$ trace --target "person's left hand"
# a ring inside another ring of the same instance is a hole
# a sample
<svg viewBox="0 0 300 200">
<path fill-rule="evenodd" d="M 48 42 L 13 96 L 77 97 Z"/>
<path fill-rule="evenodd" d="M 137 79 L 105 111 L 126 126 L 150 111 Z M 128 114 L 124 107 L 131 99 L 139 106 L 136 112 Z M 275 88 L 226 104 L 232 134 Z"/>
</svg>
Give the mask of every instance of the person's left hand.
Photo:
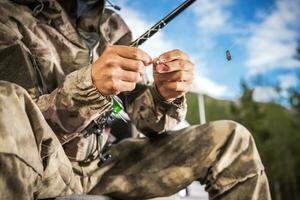
<svg viewBox="0 0 300 200">
<path fill-rule="evenodd" d="M 191 61 L 188 55 L 183 52 L 179 50 L 172 50 L 161 55 L 153 61 L 154 69 L 153 68 L 154 81 L 162 97 L 167 101 L 171 101 L 182 96 L 189 91 L 191 87 L 194 75 L 194 65 Z"/>
</svg>

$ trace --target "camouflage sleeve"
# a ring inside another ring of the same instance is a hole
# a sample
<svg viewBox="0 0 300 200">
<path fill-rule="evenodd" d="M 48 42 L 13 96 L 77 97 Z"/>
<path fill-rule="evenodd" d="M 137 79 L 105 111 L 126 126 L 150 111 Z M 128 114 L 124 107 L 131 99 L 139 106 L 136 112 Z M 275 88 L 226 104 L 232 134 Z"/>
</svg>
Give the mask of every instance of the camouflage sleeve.
<svg viewBox="0 0 300 200">
<path fill-rule="evenodd" d="M 17 27 L 7 25 L 9 21 L 4 24 L 0 22 L 0 79 L 15 83 L 23 87 L 29 92 L 36 102 L 48 123 L 54 131 L 63 144 L 78 136 L 79 131 L 85 127 L 89 122 L 111 107 L 111 98 L 102 96 L 93 84 L 91 77 L 91 66 L 89 65 L 71 73 L 65 76 L 64 80 L 50 93 L 45 93 L 37 98 L 37 90 L 35 80 L 39 73 L 35 73 L 38 68 L 35 68 L 34 61 L 35 61 L 30 50 L 22 41 L 22 35 L 18 34 Z M 34 80 L 31 83 L 30 79 Z"/>
<path fill-rule="evenodd" d="M 148 136 L 152 136 L 156 134 L 159 134 L 172 129 L 177 124 L 184 119 L 186 114 L 187 108 L 185 96 L 177 99 L 171 102 L 165 101 L 163 97 L 159 93 L 155 85 L 146 85 L 138 84 L 135 91 L 126 94 L 120 95 L 125 102 L 126 111 L 129 115 L 132 121 L 135 125 L 139 131 Z"/>
<path fill-rule="evenodd" d="M 37 103 L 45 118 L 59 138 L 62 143 L 69 141 L 71 138 L 76 137 L 78 132 L 80 132 L 82 128 L 86 127 L 90 121 L 109 109 L 111 105 L 111 97 L 106 97 L 101 95 L 93 84 L 91 77 L 91 66 L 88 66 L 73 72 L 66 76 L 65 80 L 62 85 L 49 94 L 41 96 L 37 101 Z"/>
<path fill-rule="evenodd" d="M 131 92 L 125 93 L 119 95 L 124 102 L 126 110 L 130 117 L 132 121 L 140 131 L 146 135 L 150 136 L 154 134 L 161 133 L 168 130 L 172 129 L 177 123 L 185 118 L 186 110 L 186 106 L 185 97 L 180 98 L 175 100 L 171 102 L 164 101 L 163 97 L 160 95 L 155 86 L 149 85 L 138 84 L 135 90 Z M 111 10 L 106 9 L 103 18 L 101 29 L 104 36 L 109 41 L 114 44 L 129 45 L 132 40 L 132 36 L 130 31 L 128 27 L 121 17 L 116 13 Z M 115 25 L 116 29 L 111 28 L 113 23 Z"/>
</svg>

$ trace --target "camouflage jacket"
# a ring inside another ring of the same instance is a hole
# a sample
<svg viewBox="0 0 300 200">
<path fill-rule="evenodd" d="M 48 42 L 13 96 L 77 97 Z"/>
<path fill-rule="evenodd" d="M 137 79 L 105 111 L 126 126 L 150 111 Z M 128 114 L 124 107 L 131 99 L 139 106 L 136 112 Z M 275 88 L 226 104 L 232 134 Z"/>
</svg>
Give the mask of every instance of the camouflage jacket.
<svg viewBox="0 0 300 200">
<path fill-rule="evenodd" d="M 131 33 L 124 21 L 115 12 L 104 8 L 104 1 L 98 8 L 102 11 L 98 13 L 99 22 L 97 26 L 99 39 L 92 49 L 84 41 L 72 19 L 56 0 L 1 0 L 0 5 L 0 68 L 3 72 L 0 78 L 5 80 L 9 77 L 14 79 L 9 81 L 17 83 L 26 88 L 36 102 L 48 123 L 61 142 L 69 158 L 78 161 L 86 159 L 88 154 L 95 148 L 95 135 L 87 138 L 80 137 L 80 132 L 94 119 L 110 108 L 112 104 L 111 97 L 102 95 L 96 89 L 91 79 L 91 56 L 97 57 L 108 43 L 128 45 L 131 39 Z M 144 134 L 160 133 L 169 129 L 186 116 L 186 106 L 184 98 L 178 99 L 174 102 L 164 102 L 154 86 L 150 85 L 140 85 L 132 92 L 124 93 L 123 98 L 126 110 L 135 126 Z M 27 74 L 31 75 L 33 86 L 28 85 Z"/>
</svg>

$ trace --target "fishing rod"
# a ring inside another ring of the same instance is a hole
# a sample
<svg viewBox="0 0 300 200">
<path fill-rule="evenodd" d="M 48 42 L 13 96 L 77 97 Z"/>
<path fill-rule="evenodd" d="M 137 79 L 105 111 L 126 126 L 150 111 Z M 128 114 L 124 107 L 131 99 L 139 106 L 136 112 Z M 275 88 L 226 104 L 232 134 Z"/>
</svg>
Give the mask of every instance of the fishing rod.
<svg viewBox="0 0 300 200">
<path fill-rule="evenodd" d="M 125 121 L 125 122 L 129 121 L 129 120 L 128 116 L 124 110 L 123 102 L 122 102 L 120 98 L 115 95 L 115 96 L 112 97 L 113 99 L 112 109 L 110 114 L 105 114 L 92 121 L 83 131 L 83 135 L 86 137 L 94 133 L 95 134 L 100 135 L 102 131 L 102 129 L 111 124 L 114 119 L 114 118 L 118 117 Z M 193 4 L 196 0 L 187 0 L 173 10 L 143 34 L 130 44 L 131 47 L 137 47 L 141 45 L 156 33 L 164 27 L 171 21 L 186 9 Z"/>
<path fill-rule="evenodd" d="M 132 47 L 138 47 L 151 37 L 161 29 L 164 27 L 171 21 L 180 14 L 187 8 L 195 2 L 197 0 L 187 0 L 184 2 L 172 11 L 148 30 L 138 38 L 129 45 Z"/>
<path fill-rule="evenodd" d="M 160 20 L 153 26 L 129 45 L 132 47 L 137 47 L 141 45 L 150 38 L 156 33 L 163 28 L 176 17 L 180 14 L 186 9 L 193 4 L 196 0 L 187 0 L 184 2 L 165 16 L 165 17 Z M 124 112 L 122 101 L 117 96 L 113 96 L 113 104 L 114 114 L 119 116 L 119 117 L 125 121 L 127 121 L 126 118 L 128 118 Z"/>
<path fill-rule="evenodd" d="M 98 156 L 100 161 L 99 164 L 103 163 L 110 159 L 112 155 L 102 153 L 102 144 L 103 130 L 107 127 L 111 126 L 111 125 L 116 118 L 119 118 L 128 123 L 129 119 L 127 114 L 124 110 L 123 102 L 118 96 L 114 95 L 112 98 L 112 107 L 109 111 L 104 113 L 97 118 L 91 121 L 88 125 L 81 133 L 85 137 L 87 137 L 94 133 L 97 137 L 98 143 L 98 150 L 99 154 Z M 138 38 L 129 45 L 132 47 L 138 47 L 160 30 L 181 13 L 193 3 L 197 0 L 187 0 L 172 11 L 166 16 L 158 22 L 152 27 Z"/>
</svg>

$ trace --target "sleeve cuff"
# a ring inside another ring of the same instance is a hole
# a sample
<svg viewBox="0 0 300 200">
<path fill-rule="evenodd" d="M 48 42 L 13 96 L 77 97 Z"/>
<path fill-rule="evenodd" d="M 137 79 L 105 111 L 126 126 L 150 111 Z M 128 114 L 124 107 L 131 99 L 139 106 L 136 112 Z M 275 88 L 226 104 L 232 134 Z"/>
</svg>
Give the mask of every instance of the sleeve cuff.
<svg viewBox="0 0 300 200">
<path fill-rule="evenodd" d="M 175 100 L 169 101 L 165 100 L 163 96 L 162 96 L 158 90 L 157 86 L 154 84 L 153 84 L 150 89 L 152 95 L 155 102 L 168 109 L 172 108 L 173 107 L 177 107 L 175 108 L 179 109 L 184 107 L 185 97 L 183 96 L 179 98 L 173 99 Z"/>
<path fill-rule="evenodd" d="M 100 93 L 94 84 L 92 78 L 91 73 L 92 75 L 92 69 L 91 65 L 88 66 L 83 68 L 77 71 L 77 76 L 76 87 L 84 93 L 87 98 L 87 100 L 106 100 L 109 102 L 113 101 L 112 100 L 111 96 L 105 96 Z"/>
</svg>

